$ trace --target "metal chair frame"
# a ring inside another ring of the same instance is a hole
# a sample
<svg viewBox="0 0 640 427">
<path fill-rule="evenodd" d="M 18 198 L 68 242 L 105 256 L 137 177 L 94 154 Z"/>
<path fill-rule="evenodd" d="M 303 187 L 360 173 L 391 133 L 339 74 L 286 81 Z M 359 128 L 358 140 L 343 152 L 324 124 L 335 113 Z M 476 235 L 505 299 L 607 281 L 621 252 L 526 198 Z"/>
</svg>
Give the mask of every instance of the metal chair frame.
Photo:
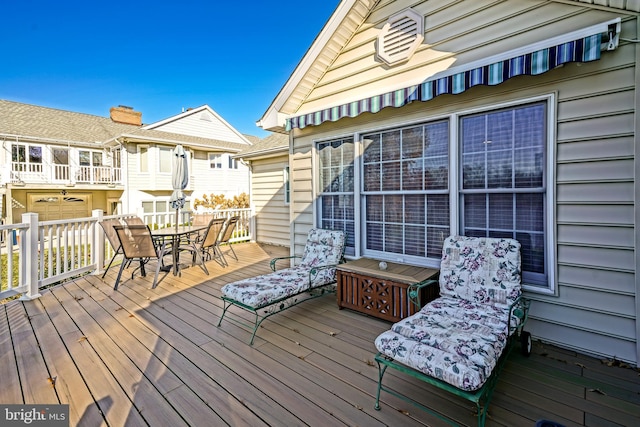
<svg viewBox="0 0 640 427">
<path fill-rule="evenodd" d="M 113 225 L 119 240 L 124 258 L 119 270 L 114 287 L 114 291 L 118 289 L 119 284 L 124 268 L 130 264 L 134 260 L 139 260 L 140 264 L 132 273 L 132 280 L 136 272 L 139 268 L 143 277 L 146 276 L 145 265 L 152 259 L 157 259 L 157 264 L 152 288 L 156 287 L 158 282 L 157 280 L 159 272 L 163 263 L 162 258 L 171 252 L 164 245 L 160 246 L 155 243 L 148 225 L 138 225 L 140 224 L 128 225 Z"/>
</svg>

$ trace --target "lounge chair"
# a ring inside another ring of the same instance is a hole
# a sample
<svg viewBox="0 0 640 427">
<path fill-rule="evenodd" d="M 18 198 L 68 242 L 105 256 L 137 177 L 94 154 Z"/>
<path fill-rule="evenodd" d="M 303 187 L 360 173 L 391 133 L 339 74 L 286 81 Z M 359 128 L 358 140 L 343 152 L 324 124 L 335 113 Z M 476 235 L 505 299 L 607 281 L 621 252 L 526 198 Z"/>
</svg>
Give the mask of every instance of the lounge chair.
<svg viewBox="0 0 640 427">
<path fill-rule="evenodd" d="M 236 306 L 254 313 L 255 319 L 250 343 L 252 345 L 258 328 L 265 319 L 277 313 L 307 300 L 321 296 L 331 291 L 335 291 L 336 273 L 335 267 L 343 261 L 346 237 L 343 231 L 330 230 L 314 228 L 309 231 L 303 255 L 299 263 L 293 267 L 277 270 L 277 261 L 300 257 L 282 257 L 272 259 L 270 265 L 273 272 L 268 274 L 227 284 L 221 288 L 224 308 L 218 324 L 219 327 L 227 311 L 231 306 Z"/>
<path fill-rule="evenodd" d="M 380 392 L 383 390 L 414 404 L 441 418 L 446 419 L 432 408 L 427 408 L 404 394 L 399 386 L 393 389 L 383 386 L 383 376 L 387 368 L 392 368 L 465 398 L 476 404 L 479 427 L 484 425 L 489 404 L 500 370 L 518 336 L 523 344 L 523 351 L 527 356 L 531 349 L 531 335 L 522 330 L 527 318 L 529 303 L 521 297 L 521 272 L 520 243 L 513 239 L 481 238 L 453 236 L 445 239 L 439 280 L 440 297 L 428 303 L 416 313 L 392 325 L 391 329 L 378 336 L 374 343 L 379 352 L 375 357 L 379 370 L 379 377 L 375 408 L 380 410 Z M 420 292 L 416 286 L 408 288 L 410 298 L 415 301 Z"/>
</svg>

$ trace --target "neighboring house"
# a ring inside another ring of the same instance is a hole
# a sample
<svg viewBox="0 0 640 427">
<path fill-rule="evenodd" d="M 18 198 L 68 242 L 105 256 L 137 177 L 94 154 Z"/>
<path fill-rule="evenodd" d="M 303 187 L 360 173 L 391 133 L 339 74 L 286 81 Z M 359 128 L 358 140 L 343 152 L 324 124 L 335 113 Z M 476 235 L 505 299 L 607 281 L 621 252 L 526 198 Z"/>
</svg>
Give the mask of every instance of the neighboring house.
<svg viewBox="0 0 640 427">
<path fill-rule="evenodd" d="M 528 328 L 538 339 L 589 354 L 600 355 L 637 364 L 640 357 L 640 289 L 637 272 L 639 243 L 637 186 L 639 170 L 635 164 L 638 133 L 639 2 L 541 1 L 405 1 L 343 0 L 259 122 L 265 130 L 290 133 L 290 152 L 292 253 L 300 254 L 308 228 L 315 226 L 344 229 L 349 233 L 347 255 L 438 267 L 443 238 L 450 234 L 516 237 L 522 244 L 524 288 L 532 303 Z"/>
<path fill-rule="evenodd" d="M 251 189 L 250 196 L 251 206 L 255 214 L 255 240 L 259 242 L 284 246 L 291 246 L 290 219 L 289 156 L 289 140 L 286 134 L 273 133 L 241 152 L 236 156 L 249 165 L 251 173 Z"/>
<path fill-rule="evenodd" d="M 154 130 L 202 138 L 215 141 L 206 141 L 202 146 L 194 145 L 192 154 L 193 158 L 191 176 L 201 178 L 193 180 L 193 191 L 191 195 L 193 200 L 209 194 L 223 194 L 229 198 L 242 193 L 249 193 L 248 168 L 232 156 L 237 153 L 238 148 L 243 149 L 252 144 L 248 137 L 241 134 L 207 105 L 196 108 L 189 109 L 183 113 L 155 123 L 143 126 L 143 130 Z"/>
<path fill-rule="evenodd" d="M 5 222 L 20 222 L 22 212 L 37 212 L 42 220 L 66 219 L 90 216 L 93 209 L 102 209 L 106 214 L 140 212 L 156 215 L 159 222 L 171 211 L 169 200 L 172 190 L 172 150 L 179 144 L 183 145 L 190 158 L 189 180 L 185 210 L 189 210 L 193 201 L 204 194 L 224 194 L 230 197 L 250 190 L 248 168 L 230 157 L 251 144 L 247 137 L 241 135 L 207 106 L 200 107 L 155 124 L 142 126 L 140 113 L 128 107 L 113 107 L 108 118 L 0 100 L 0 139 L 3 145 L 0 154 L 2 172 L 0 176 L 1 212 Z"/>
</svg>

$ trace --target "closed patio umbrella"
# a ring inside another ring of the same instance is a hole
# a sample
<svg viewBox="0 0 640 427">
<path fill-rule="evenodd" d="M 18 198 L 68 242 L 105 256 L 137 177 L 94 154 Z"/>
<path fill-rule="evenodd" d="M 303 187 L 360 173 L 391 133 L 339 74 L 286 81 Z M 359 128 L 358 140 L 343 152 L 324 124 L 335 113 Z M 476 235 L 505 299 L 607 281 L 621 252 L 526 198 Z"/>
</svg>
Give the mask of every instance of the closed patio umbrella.
<svg viewBox="0 0 640 427">
<path fill-rule="evenodd" d="M 177 145 L 174 150 L 172 177 L 172 182 L 173 192 L 170 199 L 171 207 L 176 210 L 176 227 L 178 227 L 179 221 L 179 209 L 184 207 L 186 198 L 183 190 L 187 187 L 189 179 L 188 166 L 188 161 L 186 153 L 182 145 Z"/>
</svg>

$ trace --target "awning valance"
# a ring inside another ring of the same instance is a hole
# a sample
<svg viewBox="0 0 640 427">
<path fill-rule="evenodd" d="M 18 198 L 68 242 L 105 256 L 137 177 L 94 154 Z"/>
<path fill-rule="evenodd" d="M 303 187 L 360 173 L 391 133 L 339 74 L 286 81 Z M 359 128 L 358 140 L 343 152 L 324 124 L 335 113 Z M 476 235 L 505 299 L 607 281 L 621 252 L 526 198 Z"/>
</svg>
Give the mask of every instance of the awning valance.
<svg viewBox="0 0 640 427">
<path fill-rule="evenodd" d="M 364 112 L 376 113 L 387 107 L 401 107 L 415 101 L 428 101 L 442 94 L 459 94 L 474 86 L 481 85 L 498 85 L 513 77 L 521 75 L 539 75 L 568 62 L 588 62 L 600 59 L 601 50 L 614 50 L 618 44 L 620 28 L 620 18 L 524 48 L 519 49 L 485 60 L 485 65 L 477 62 L 462 68 L 458 67 L 436 75 L 418 84 L 355 101 L 313 112 L 292 117 L 286 120 L 286 130 L 316 125 L 329 121 L 336 121 L 345 117 L 355 117 Z"/>
</svg>

